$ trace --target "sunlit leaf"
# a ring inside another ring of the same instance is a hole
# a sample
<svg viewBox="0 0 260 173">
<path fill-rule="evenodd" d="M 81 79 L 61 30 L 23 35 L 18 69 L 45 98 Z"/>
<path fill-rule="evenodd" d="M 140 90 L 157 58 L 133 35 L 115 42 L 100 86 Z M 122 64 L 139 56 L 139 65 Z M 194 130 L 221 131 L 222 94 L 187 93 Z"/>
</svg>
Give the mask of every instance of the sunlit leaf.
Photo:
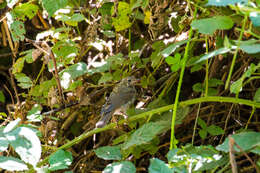
<svg viewBox="0 0 260 173">
<path fill-rule="evenodd" d="M 152 158 L 151 160 L 150 158 L 150 164 L 148 169 L 149 173 L 172 173 L 173 171 L 165 162 L 156 158 Z"/>
<path fill-rule="evenodd" d="M 43 7 L 45 8 L 49 15 L 49 17 L 52 17 L 55 12 L 60 9 L 65 7 L 68 3 L 68 0 L 42 0 Z"/>
<path fill-rule="evenodd" d="M 71 152 L 66 151 L 62 150 L 59 150 L 57 151 L 51 155 L 50 159 L 49 160 L 50 167 L 49 168 L 50 171 L 54 171 L 63 169 L 67 169 L 70 164 L 71 166 L 71 164 L 73 160 L 73 158 Z"/>
<path fill-rule="evenodd" d="M 122 161 L 120 162 L 115 162 L 106 166 L 106 168 L 102 171 L 105 173 L 116 173 L 114 172 L 121 173 L 136 173 L 136 169 L 133 163 L 129 161 Z"/>
<path fill-rule="evenodd" d="M 249 17 L 252 22 L 254 26 L 259 27 L 260 25 L 260 13 L 255 12 L 251 12 Z"/>
<path fill-rule="evenodd" d="M 231 49 L 229 48 L 224 48 L 226 47 L 222 48 L 221 48 L 211 52 L 203 56 L 197 61 L 194 63 L 199 63 L 200 62 L 208 59 L 218 55 L 224 54 L 231 51 Z"/>
<path fill-rule="evenodd" d="M 234 23 L 233 23 L 232 19 L 227 16 L 217 16 L 215 17 L 203 19 L 195 20 L 192 21 L 191 25 L 193 29 L 198 29 L 199 32 L 203 34 L 207 34 L 211 35 L 217 30 L 223 30 L 232 28 Z"/>
<path fill-rule="evenodd" d="M 208 0 L 208 3 L 205 5 L 221 6 L 234 5 L 238 3 L 248 3 L 248 0 Z"/>
<path fill-rule="evenodd" d="M 28 170 L 28 168 L 26 164 L 20 160 L 16 158 L 12 157 L 8 157 L 0 156 L 0 168 L 5 169 L 9 171 L 24 171 Z"/>
<path fill-rule="evenodd" d="M 105 160 L 121 160 L 122 158 L 121 152 L 120 151 L 120 147 L 118 146 L 107 146 L 103 147 L 99 147 L 98 149 L 94 150 L 95 154 L 100 158 L 104 159 Z"/>
</svg>

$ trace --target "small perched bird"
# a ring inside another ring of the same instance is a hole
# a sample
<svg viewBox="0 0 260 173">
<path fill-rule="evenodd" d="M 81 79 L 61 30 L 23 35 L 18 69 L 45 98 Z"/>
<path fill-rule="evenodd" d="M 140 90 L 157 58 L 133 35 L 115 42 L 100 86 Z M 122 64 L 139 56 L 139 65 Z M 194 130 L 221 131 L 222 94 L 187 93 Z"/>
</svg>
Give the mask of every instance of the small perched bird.
<svg viewBox="0 0 260 173">
<path fill-rule="evenodd" d="M 136 92 L 134 85 L 137 81 L 134 77 L 131 76 L 123 79 L 122 80 L 122 81 L 115 86 L 113 90 L 105 104 L 102 107 L 101 112 L 101 116 L 100 120 L 96 123 L 96 128 L 100 128 L 105 126 L 110 120 L 112 116 L 117 109 L 122 109 L 126 110 L 134 101 L 135 100 Z"/>
</svg>

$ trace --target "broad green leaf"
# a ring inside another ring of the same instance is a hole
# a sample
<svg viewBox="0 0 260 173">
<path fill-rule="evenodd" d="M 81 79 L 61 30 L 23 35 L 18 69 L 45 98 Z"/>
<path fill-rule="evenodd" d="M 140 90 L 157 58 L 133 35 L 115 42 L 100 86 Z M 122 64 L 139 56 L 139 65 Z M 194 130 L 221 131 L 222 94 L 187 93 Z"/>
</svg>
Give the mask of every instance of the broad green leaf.
<svg viewBox="0 0 260 173">
<path fill-rule="evenodd" d="M 70 152 L 62 150 L 59 150 L 57 151 L 51 155 L 50 159 L 49 160 L 50 167 L 49 168 L 50 171 L 54 171 L 63 169 L 67 169 L 71 164 L 73 160 L 72 154 Z"/>
<path fill-rule="evenodd" d="M 201 83 L 197 83 L 192 86 L 193 91 L 198 92 L 202 92 L 204 89 L 202 84 Z"/>
<path fill-rule="evenodd" d="M 231 49 L 229 48 L 224 48 L 226 47 L 222 48 L 221 48 L 211 52 L 203 56 L 197 61 L 196 60 L 195 64 L 208 59 L 221 54 L 224 54 L 231 51 Z"/>
<path fill-rule="evenodd" d="M 103 76 L 99 79 L 98 84 L 104 83 L 108 81 L 112 81 L 113 79 L 113 75 L 110 73 L 104 73 L 106 74 L 102 75 Z"/>
<path fill-rule="evenodd" d="M 116 173 L 114 172 L 119 173 L 136 173 L 136 169 L 133 163 L 129 161 L 122 161 L 120 162 L 115 162 L 106 166 L 106 168 L 101 172 L 108 173 Z"/>
<path fill-rule="evenodd" d="M 5 103 L 5 97 L 3 93 L 4 92 L 0 90 L 0 102 Z"/>
<path fill-rule="evenodd" d="M 129 16 L 131 12 L 130 5 L 128 3 L 120 1 L 118 4 L 117 15 L 118 13 L 117 17 L 113 17 L 112 20 L 113 22 L 112 23 L 114 26 L 117 32 L 123 30 L 127 29 L 127 28 L 131 27 L 132 23 L 130 21 Z M 114 14 L 114 5 L 111 10 L 111 14 Z"/>
<path fill-rule="evenodd" d="M 231 84 L 230 88 L 230 92 L 233 93 L 237 94 L 238 93 L 242 91 L 243 79 L 244 78 L 240 78 L 240 79 Z"/>
<path fill-rule="evenodd" d="M 45 8 L 49 15 L 49 17 L 52 17 L 55 12 L 60 9 L 65 7 L 68 3 L 68 0 L 42 0 L 43 7 Z"/>
<path fill-rule="evenodd" d="M 12 72 L 13 74 L 18 73 L 19 73 L 23 70 L 25 58 L 21 57 L 23 58 L 18 58 L 13 66 Z"/>
<path fill-rule="evenodd" d="M 128 149 L 129 147 L 136 146 L 140 145 L 145 144 L 151 141 L 154 137 L 163 132 L 164 129 L 167 128 L 167 123 L 163 121 L 159 122 L 150 122 L 145 124 L 134 132 L 130 137 L 128 141 L 126 141 L 123 145 L 123 149 Z"/>
<path fill-rule="evenodd" d="M 199 129 L 199 134 L 202 139 L 205 139 L 207 136 L 207 130 L 203 129 L 201 129 L 200 131 Z"/>
<path fill-rule="evenodd" d="M 105 160 L 121 160 L 122 158 L 121 152 L 120 151 L 120 147 L 118 146 L 107 146 L 103 147 L 99 147 L 98 149 L 94 150 L 95 154 L 100 158 L 104 159 Z"/>
<path fill-rule="evenodd" d="M 240 48 L 241 49 L 245 52 L 249 54 L 255 54 L 260 52 L 260 44 L 252 44 L 250 45 L 241 45 Z"/>
<path fill-rule="evenodd" d="M 26 164 L 20 160 L 16 158 L 12 157 L 8 157 L 0 156 L 0 168 L 10 171 L 24 171 L 28 170 L 28 168 Z"/>
<path fill-rule="evenodd" d="M 65 89 L 69 88 L 69 86 L 72 81 L 73 80 L 80 76 L 85 74 L 86 72 L 87 74 L 87 66 L 84 62 L 80 62 L 76 64 L 74 64 L 72 65 L 67 68 L 59 73 L 59 75 L 61 79 L 61 86 L 65 88 Z"/>
<path fill-rule="evenodd" d="M 198 125 L 203 129 L 207 128 L 207 124 L 206 123 L 203 119 L 199 118 L 198 119 Z"/>
<path fill-rule="evenodd" d="M 232 28 L 234 23 L 233 23 L 232 19 L 227 16 L 216 16 L 216 17 L 201 19 L 192 21 L 191 25 L 193 29 L 198 29 L 199 32 L 203 34 L 207 34 L 212 35 L 217 30 L 223 30 Z"/>
<path fill-rule="evenodd" d="M 180 67 L 181 63 L 180 65 L 181 59 L 181 55 L 177 53 L 174 57 L 170 56 L 166 57 L 165 61 L 171 66 L 171 71 L 174 72 L 178 71 L 179 70 L 181 66 Z"/>
<path fill-rule="evenodd" d="M 33 84 L 30 78 L 23 73 L 17 73 L 16 72 L 15 77 L 19 83 L 18 82 L 18 86 L 20 86 L 22 88 L 27 89 L 25 88 L 30 88 Z"/>
<path fill-rule="evenodd" d="M 38 6 L 30 2 L 26 2 L 28 3 L 22 3 L 15 7 L 13 12 L 14 12 L 16 16 L 20 18 L 24 21 L 26 16 L 27 17 L 29 17 L 27 18 L 32 19 L 36 14 L 39 8 Z"/>
<path fill-rule="evenodd" d="M 258 88 L 254 96 L 254 101 L 259 103 L 260 101 L 260 88 Z"/>
<path fill-rule="evenodd" d="M 19 118 L 15 120 L 10 122 L 5 128 L 4 126 L 3 133 L 7 133 L 15 129 L 19 124 L 21 120 L 20 118 Z"/>
<path fill-rule="evenodd" d="M 1 130 L 0 132 L 0 152 L 2 152 L 8 149 L 9 143 L 9 142 L 2 132 Z"/>
<path fill-rule="evenodd" d="M 151 45 L 153 46 L 152 47 L 154 50 L 151 55 L 150 57 L 151 59 L 153 69 L 154 68 L 159 64 L 162 58 L 163 57 L 161 53 L 161 49 L 163 49 L 165 45 L 162 41 L 157 41 Z"/>
<path fill-rule="evenodd" d="M 259 27 L 260 25 L 260 13 L 255 12 L 251 12 L 249 17 L 252 22 L 254 26 Z"/>
<path fill-rule="evenodd" d="M 162 51 L 160 53 L 163 57 L 167 57 L 173 53 L 177 48 L 184 44 L 188 42 L 188 40 L 184 40 L 182 41 L 181 41 L 171 44 L 166 48 Z"/>
<path fill-rule="evenodd" d="M 212 125 L 208 127 L 207 128 L 208 133 L 214 136 L 222 134 L 224 134 L 224 130 L 220 127 L 218 126 Z"/>
<path fill-rule="evenodd" d="M 74 42 L 70 40 L 65 40 L 67 41 L 59 41 L 52 47 L 53 52 L 57 58 L 61 59 L 64 64 L 72 64 L 75 56 L 78 54 L 78 48 L 77 48 L 75 43 Z"/>
<path fill-rule="evenodd" d="M 32 108 L 27 114 L 27 118 L 29 122 L 41 122 L 42 118 L 41 114 L 40 114 L 42 109 L 41 105 L 37 104 L 35 104 Z"/>
<path fill-rule="evenodd" d="M 100 12 L 102 16 L 109 15 L 110 17 L 111 13 L 111 9 L 113 5 L 113 2 L 107 2 L 103 4 L 98 10 Z"/>
<path fill-rule="evenodd" d="M 168 164 L 167 164 L 163 161 L 156 158 L 152 158 L 151 160 L 150 158 L 150 164 L 148 169 L 149 173 L 171 173 L 174 171 L 170 168 L 169 168 Z"/>
<path fill-rule="evenodd" d="M 205 5 L 210 6 L 210 5 L 214 6 L 221 6 L 234 5 L 238 3 L 248 3 L 248 0 L 208 0 L 208 3 Z"/>
<path fill-rule="evenodd" d="M 55 18 L 59 17 L 58 20 L 62 21 L 69 25 L 73 26 L 77 26 L 79 22 L 83 21 L 84 20 L 84 16 L 81 14 L 73 14 L 72 16 L 64 15 L 66 14 L 61 14 L 59 15 Z"/>
<path fill-rule="evenodd" d="M 25 37 L 24 36 L 26 32 L 25 29 L 24 23 L 20 21 L 16 20 L 14 21 L 8 26 L 10 26 L 9 30 L 10 29 L 12 37 L 14 41 L 14 42 L 23 41 Z"/>
<path fill-rule="evenodd" d="M 214 78 L 210 78 L 212 79 L 209 79 L 208 83 L 209 87 L 216 87 L 220 85 L 223 85 L 224 83 L 222 80 Z"/>
<path fill-rule="evenodd" d="M 243 133 L 235 134 L 231 136 L 235 141 L 242 149 L 243 151 L 247 151 L 254 148 L 255 147 L 260 145 L 260 132 L 241 132 Z M 227 137 L 224 142 L 220 145 L 219 145 L 215 148 L 220 151 L 229 152 L 229 141 L 228 137 Z M 237 152 L 241 152 L 240 151 L 235 145 L 234 148 Z"/>
<path fill-rule="evenodd" d="M 49 90 L 50 92 L 51 87 L 52 87 L 56 85 L 56 81 L 53 79 L 52 80 L 48 80 L 44 81 L 39 85 L 34 86 L 30 91 L 30 93 L 29 94 L 36 97 L 40 96 L 44 96 L 46 98 L 48 95 Z"/>
<path fill-rule="evenodd" d="M 29 163 L 35 167 L 39 160 L 40 160 L 41 154 L 41 143 L 35 131 L 34 132 L 31 128 L 25 127 L 19 127 L 4 135 L 9 140 L 10 144 L 19 155 L 22 160 L 27 163 Z"/>
<path fill-rule="evenodd" d="M 19 55 L 24 57 L 21 57 L 25 59 L 27 63 L 31 63 L 35 61 L 35 59 L 33 57 L 33 51 L 37 50 L 35 49 L 30 49 L 26 51 L 19 53 L 21 54 Z"/>
</svg>

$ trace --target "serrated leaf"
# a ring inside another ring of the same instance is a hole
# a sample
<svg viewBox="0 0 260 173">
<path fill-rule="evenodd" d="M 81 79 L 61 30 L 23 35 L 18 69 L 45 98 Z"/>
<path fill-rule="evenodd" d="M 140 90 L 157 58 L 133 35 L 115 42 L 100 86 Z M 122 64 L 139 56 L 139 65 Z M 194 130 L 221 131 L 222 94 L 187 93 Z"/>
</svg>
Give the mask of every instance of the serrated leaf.
<svg viewBox="0 0 260 173">
<path fill-rule="evenodd" d="M 14 20 L 16 21 L 12 21 L 14 22 L 10 24 L 10 29 L 12 37 L 14 41 L 14 42 L 23 41 L 25 37 L 24 36 L 26 32 L 25 29 L 24 23 L 20 21 Z"/>
<path fill-rule="evenodd" d="M 227 16 L 218 16 L 210 18 L 196 20 L 192 21 L 191 25 L 193 29 L 198 29 L 199 32 L 203 34 L 207 34 L 212 35 L 217 30 L 224 30 L 232 28 L 234 23 L 233 22 L 231 18 Z"/>
<path fill-rule="evenodd" d="M 222 134 L 224 134 L 224 130 L 220 127 L 215 125 L 212 125 L 208 127 L 207 128 L 208 133 L 214 136 Z"/>
<path fill-rule="evenodd" d="M 260 88 L 258 88 L 254 96 L 254 101 L 259 103 L 260 101 Z"/>
<path fill-rule="evenodd" d="M 157 135 L 163 131 L 164 129 L 168 127 L 167 123 L 162 121 L 160 122 L 150 122 L 145 124 L 134 132 L 130 137 L 123 145 L 123 149 L 128 149 L 129 147 L 136 146 L 148 143 L 149 142 Z"/>
<path fill-rule="evenodd" d="M 99 147 L 98 149 L 94 150 L 95 154 L 100 158 L 104 159 L 105 160 L 121 160 L 122 158 L 121 152 L 120 151 L 120 147 L 118 146 L 107 146 L 103 147 Z"/>
<path fill-rule="evenodd" d="M 238 93 L 242 91 L 243 78 L 240 78 L 240 79 L 231 84 L 230 88 L 230 92 L 233 93 L 237 94 Z"/>
<path fill-rule="evenodd" d="M 30 2 L 26 2 L 28 3 L 22 3 L 17 6 L 14 8 L 14 12 L 17 16 L 18 17 L 22 19 L 23 20 L 25 20 L 25 16 L 26 16 L 30 19 L 32 19 L 36 14 L 39 8 L 38 7 L 38 6 Z"/>
<path fill-rule="evenodd" d="M 133 163 L 129 161 L 123 161 L 119 162 L 115 162 L 106 166 L 106 168 L 101 172 L 108 173 L 116 173 L 114 172 L 121 173 L 135 173 L 136 171 L 136 169 Z"/>
<path fill-rule="evenodd" d="M 8 157 L 0 156 L 0 168 L 10 171 L 24 171 L 28 170 L 28 168 L 26 164 L 20 160 L 16 158 L 12 157 Z"/>
<path fill-rule="evenodd" d="M 22 88 L 27 89 L 25 88 L 30 88 L 33 84 L 30 78 L 28 77 L 23 73 L 17 73 L 16 72 L 15 77 L 19 83 L 18 86 L 20 86 Z"/>
<path fill-rule="evenodd" d="M 21 57 L 23 58 L 18 58 L 13 66 L 12 72 L 13 74 L 18 73 L 19 73 L 23 70 L 25 58 Z"/>
<path fill-rule="evenodd" d="M 248 1 L 249 0 L 208 0 L 208 3 L 205 5 L 210 6 L 208 5 L 217 6 L 223 6 L 234 5 L 238 3 L 246 3 L 247 5 Z"/>
<path fill-rule="evenodd" d="M 70 164 L 71 166 L 71 164 L 73 160 L 73 158 L 71 152 L 66 151 L 62 150 L 59 150 L 57 151 L 51 155 L 50 159 L 49 160 L 50 167 L 49 168 L 50 171 L 54 171 L 63 169 L 67 169 Z"/>
<path fill-rule="evenodd" d="M 49 15 L 49 17 L 52 17 L 55 12 L 60 9 L 65 7 L 68 3 L 68 0 L 42 0 L 43 7 L 45 8 Z"/>
<path fill-rule="evenodd" d="M 148 169 L 149 173 L 172 173 L 173 171 L 165 162 L 156 158 L 152 158 L 151 160 L 150 158 L 150 164 Z"/>
<path fill-rule="evenodd" d="M 224 54 L 231 51 L 231 49 L 227 48 L 223 47 L 225 48 L 221 48 L 211 52 L 203 56 L 197 61 L 196 60 L 195 64 L 208 59 L 221 54 Z"/>
<path fill-rule="evenodd" d="M 235 140 L 236 144 L 237 144 L 241 147 L 243 151 L 247 151 L 255 147 L 260 145 L 260 132 L 243 132 L 241 133 L 232 135 L 231 137 Z M 227 137 L 224 142 L 220 145 L 219 145 L 215 148 L 220 151 L 229 152 L 229 141 L 228 137 Z M 237 152 L 241 152 L 240 151 L 235 145 L 234 148 Z"/>
</svg>

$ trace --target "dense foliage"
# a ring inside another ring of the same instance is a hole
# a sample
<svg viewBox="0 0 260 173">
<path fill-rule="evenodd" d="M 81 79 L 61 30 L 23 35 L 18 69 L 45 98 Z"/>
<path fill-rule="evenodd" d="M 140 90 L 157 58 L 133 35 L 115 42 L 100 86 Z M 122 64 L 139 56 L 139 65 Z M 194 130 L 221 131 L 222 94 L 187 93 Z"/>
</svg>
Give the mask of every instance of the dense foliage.
<svg viewBox="0 0 260 173">
<path fill-rule="evenodd" d="M 101 0 L 92 1 L 78 0 L 31 0 L 27 1 L 10 0 L 0 3 L 1 20 L 0 71 L 0 116 L 1 120 L 0 135 L 0 168 L 10 171 L 47 172 L 63 171 L 84 172 L 102 171 L 107 172 L 204 172 L 251 172 L 260 171 L 259 151 L 260 147 L 259 119 L 260 97 L 260 65 L 259 61 L 260 49 L 260 0 L 252 0 Z M 122 79 L 132 75 L 139 80 L 135 87 L 138 94 L 133 106 L 126 111 L 116 112 L 109 124 L 102 128 L 95 128 L 95 124 L 99 120 L 101 108 L 105 103 L 114 86 Z M 117 114 L 128 115 L 126 119 Z"/>
</svg>

